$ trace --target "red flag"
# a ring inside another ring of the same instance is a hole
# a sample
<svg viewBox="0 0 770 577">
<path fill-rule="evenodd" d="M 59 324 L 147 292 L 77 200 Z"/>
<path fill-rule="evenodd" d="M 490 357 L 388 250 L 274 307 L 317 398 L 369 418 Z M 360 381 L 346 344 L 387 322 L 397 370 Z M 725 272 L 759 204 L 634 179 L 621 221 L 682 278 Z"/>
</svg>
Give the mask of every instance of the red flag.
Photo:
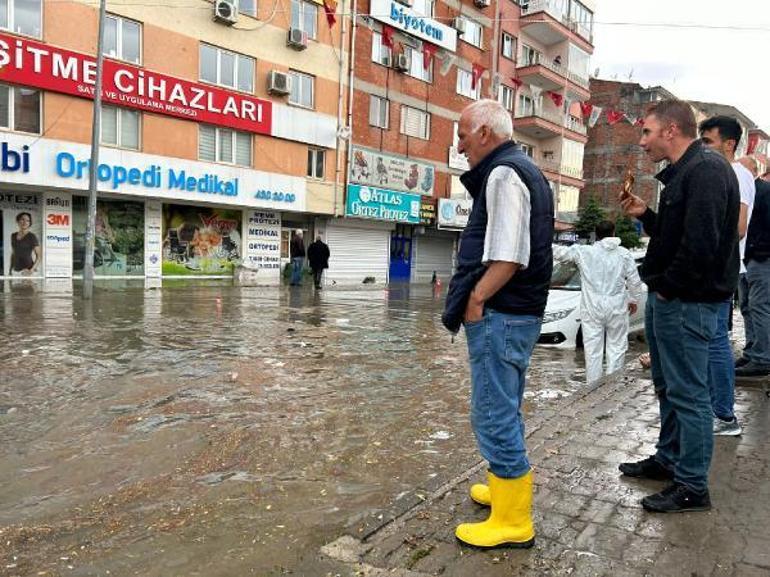
<svg viewBox="0 0 770 577">
<path fill-rule="evenodd" d="M 634 126 L 641 127 L 645 126 L 644 125 L 644 119 L 643 117 L 638 117 L 634 123 Z"/>
<path fill-rule="evenodd" d="M 386 24 L 383 24 L 382 31 L 382 45 L 390 48 L 394 48 L 393 33 L 394 35 L 395 29 Z"/>
<path fill-rule="evenodd" d="M 624 118 L 624 114 L 622 112 L 615 110 L 609 110 L 606 112 L 607 120 L 609 125 L 613 125 L 617 123 Z"/>
<path fill-rule="evenodd" d="M 523 85 L 523 81 L 518 78 L 514 77 L 510 77 L 510 79 L 514 86 L 514 90 L 518 90 Z"/>
<path fill-rule="evenodd" d="M 471 89 L 475 90 L 479 79 L 483 75 L 486 70 L 487 69 L 483 66 L 474 62 L 472 65 L 472 80 Z"/>
<path fill-rule="evenodd" d="M 423 66 L 426 71 L 430 68 L 431 62 L 437 50 L 438 46 L 425 42 L 423 44 Z"/>
<path fill-rule="evenodd" d="M 562 106 L 564 102 L 564 98 L 561 94 L 551 91 L 547 91 L 547 94 L 549 97 L 557 107 L 561 107 Z"/>
<path fill-rule="evenodd" d="M 323 0 L 323 6 L 328 24 L 331 29 L 336 22 L 336 16 L 337 0 Z"/>
<path fill-rule="evenodd" d="M 580 104 L 581 112 L 584 118 L 589 118 L 593 109 L 593 105 L 587 102 L 580 102 Z"/>
</svg>

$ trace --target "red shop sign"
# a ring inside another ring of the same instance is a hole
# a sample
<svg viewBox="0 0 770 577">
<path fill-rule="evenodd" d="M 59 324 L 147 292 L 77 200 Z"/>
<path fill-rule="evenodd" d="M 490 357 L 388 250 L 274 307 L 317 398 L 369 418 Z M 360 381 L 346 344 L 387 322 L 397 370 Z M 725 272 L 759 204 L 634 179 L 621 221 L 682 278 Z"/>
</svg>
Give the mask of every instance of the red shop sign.
<svg viewBox="0 0 770 577">
<path fill-rule="evenodd" d="M 272 102 L 204 84 L 196 83 L 153 72 L 134 66 L 105 59 L 104 66 L 102 96 L 104 102 L 130 108 L 263 134 L 271 134 Z M 0 81 L 91 99 L 94 93 L 96 62 L 93 57 L 22 38 L 0 33 Z"/>
</svg>

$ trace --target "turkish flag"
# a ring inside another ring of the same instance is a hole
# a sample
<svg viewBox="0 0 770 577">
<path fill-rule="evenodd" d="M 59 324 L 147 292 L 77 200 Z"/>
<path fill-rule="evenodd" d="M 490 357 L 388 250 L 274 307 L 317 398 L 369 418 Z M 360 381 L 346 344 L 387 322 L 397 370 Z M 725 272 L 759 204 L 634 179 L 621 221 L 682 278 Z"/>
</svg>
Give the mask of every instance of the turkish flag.
<svg viewBox="0 0 770 577">
<path fill-rule="evenodd" d="M 593 105 L 587 102 L 580 102 L 580 104 L 581 112 L 584 118 L 589 118 L 593 109 Z"/>
<path fill-rule="evenodd" d="M 609 125 L 613 125 L 617 123 L 624 118 L 624 113 L 616 110 L 609 110 L 606 112 L 607 120 Z"/>
<path fill-rule="evenodd" d="M 336 22 L 336 16 L 337 0 L 323 0 L 323 6 L 328 24 L 331 29 Z"/>
<path fill-rule="evenodd" d="M 438 46 L 425 42 L 423 44 L 423 66 L 425 70 L 429 70 L 431 62 L 437 50 Z"/>
<path fill-rule="evenodd" d="M 510 79 L 514 86 L 514 90 L 518 90 L 523 85 L 523 81 L 518 78 L 514 77 L 510 77 Z"/>
<path fill-rule="evenodd" d="M 475 91 L 478 81 L 487 69 L 485 67 L 476 63 L 472 63 L 472 80 L 471 89 Z"/>
<path fill-rule="evenodd" d="M 392 49 L 394 46 L 393 36 L 395 29 L 386 24 L 383 24 L 382 33 L 382 45 L 386 46 Z"/>
<path fill-rule="evenodd" d="M 563 95 L 560 94 L 552 91 L 548 91 L 547 94 L 549 97 L 557 107 L 561 107 L 564 103 L 564 99 Z"/>
</svg>

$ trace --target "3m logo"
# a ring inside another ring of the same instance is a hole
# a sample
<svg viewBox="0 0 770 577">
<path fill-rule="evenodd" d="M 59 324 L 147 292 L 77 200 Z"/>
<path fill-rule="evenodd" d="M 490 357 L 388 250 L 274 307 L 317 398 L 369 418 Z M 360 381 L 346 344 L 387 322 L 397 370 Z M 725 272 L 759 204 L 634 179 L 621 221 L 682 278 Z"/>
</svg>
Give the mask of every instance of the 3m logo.
<svg viewBox="0 0 770 577">
<path fill-rule="evenodd" d="M 49 214 L 47 217 L 47 224 L 51 226 L 69 226 L 70 222 L 70 215 L 66 214 Z"/>
</svg>

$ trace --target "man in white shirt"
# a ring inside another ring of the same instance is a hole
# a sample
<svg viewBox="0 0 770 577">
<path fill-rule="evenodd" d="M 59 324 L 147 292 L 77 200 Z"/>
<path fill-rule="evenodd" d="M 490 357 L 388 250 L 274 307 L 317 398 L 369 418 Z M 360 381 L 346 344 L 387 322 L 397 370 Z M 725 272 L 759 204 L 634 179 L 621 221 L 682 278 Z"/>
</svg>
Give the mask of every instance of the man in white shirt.
<svg viewBox="0 0 770 577">
<path fill-rule="evenodd" d="M 554 246 L 554 260 L 575 263 L 579 268 L 581 280 L 581 321 L 586 369 L 586 380 L 589 384 L 601 378 L 606 339 L 607 375 L 623 368 L 628 342 L 629 311 L 634 312 L 646 288 L 639 277 L 634 259 L 628 250 L 620 246 L 622 240 L 614 235 L 616 226 L 610 221 L 601 221 L 596 228 L 597 241 L 592 245 L 573 245 L 569 247 Z M 627 289 L 631 296 L 631 300 L 627 300 Z"/>
<path fill-rule="evenodd" d="M 742 432 L 742 428 L 734 412 L 735 366 L 742 363 L 734 361 L 731 345 L 728 334 L 729 316 L 731 312 L 731 302 L 726 302 L 720 310 L 717 334 L 711 342 L 709 352 L 709 377 L 714 418 L 714 434 L 722 436 L 739 436 Z M 727 116 L 714 116 L 702 122 L 699 126 L 700 138 L 706 146 L 722 154 L 731 164 L 738 179 L 740 191 L 740 209 L 738 226 L 740 257 L 740 277 L 745 280 L 746 267 L 743 261 L 745 253 L 746 235 L 753 208 L 755 195 L 755 185 L 753 175 L 735 159 L 736 151 L 742 137 L 743 129 L 735 118 Z M 745 317 L 748 313 L 742 309 Z M 741 285 L 739 280 L 739 293 Z"/>
</svg>

